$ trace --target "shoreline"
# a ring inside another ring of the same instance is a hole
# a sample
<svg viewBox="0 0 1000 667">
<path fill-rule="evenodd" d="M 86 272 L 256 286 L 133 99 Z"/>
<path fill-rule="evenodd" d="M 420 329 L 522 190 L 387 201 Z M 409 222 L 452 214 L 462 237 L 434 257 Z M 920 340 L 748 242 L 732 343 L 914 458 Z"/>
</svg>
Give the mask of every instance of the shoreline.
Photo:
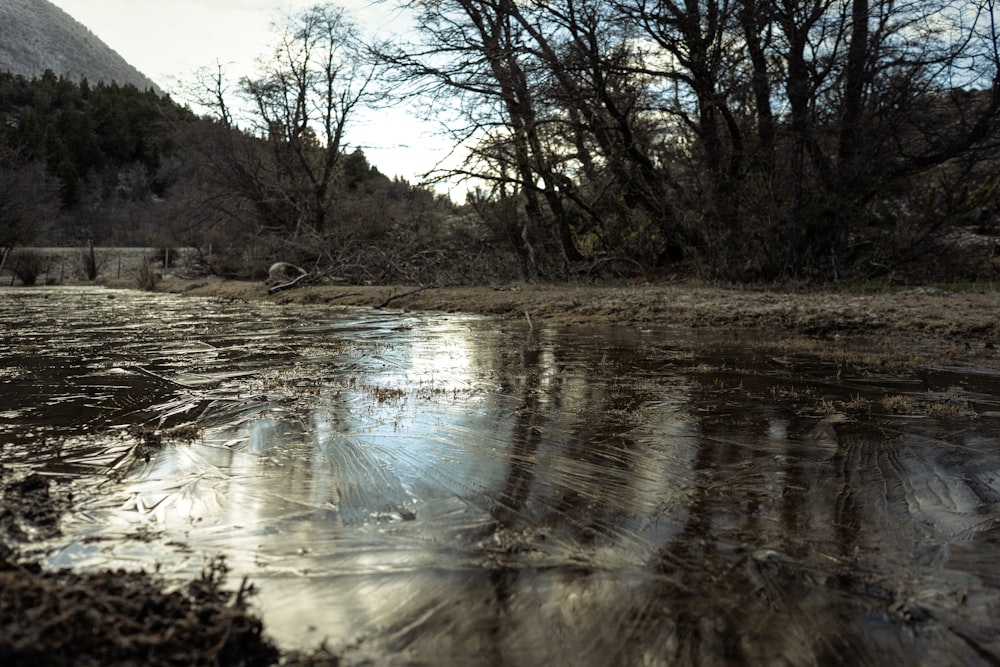
<svg viewBox="0 0 1000 667">
<path fill-rule="evenodd" d="M 797 291 L 775 288 L 725 287 L 686 282 L 622 285 L 515 283 L 493 286 L 425 287 L 417 285 L 353 285 L 337 284 L 303 285 L 270 295 L 264 282 L 240 281 L 211 277 L 190 279 L 168 276 L 157 284 L 156 292 L 233 301 L 267 300 L 277 304 L 363 307 L 386 310 L 478 314 L 540 326 L 591 325 L 647 326 L 702 331 L 727 331 L 774 335 L 776 343 L 794 339 L 811 340 L 820 355 L 837 353 L 834 348 L 853 340 L 874 343 L 883 359 L 895 356 L 909 360 L 919 357 L 938 365 L 964 365 L 1000 369 L 1000 291 L 950 290 L 926 286 L 870 293 L 817 289 Z M 112 280 L 101 285 L 110 289 L 139 289 L 134 281 Z"/>
<path fill-rule="evenodd" d="M 522 318 L 528 313 L 532 321 L 554 324 L 643 324 L 697 329 L 718 328 L 758 329 L 820 337 L 903 335 L 980 342 L 985 345 L 1000 344 L 1000 292 L 978 291 L 949 291 L 933 288 L 916 288 L 891 292 L 855 293 L 820 290 L 797 292 L 768 289 L 743 289 L 679 283 L 631 285 L 517 284 L 492 287 L 422 287 L 411 285 L 307 285 L 269 295 L 263 283 L 216 279 L 167 279 L 156 286 L 159 292 L 244 300 L 262 299 L 280 303 L 357 306 L 409 311 L 459 312 Z"/>
</svg>

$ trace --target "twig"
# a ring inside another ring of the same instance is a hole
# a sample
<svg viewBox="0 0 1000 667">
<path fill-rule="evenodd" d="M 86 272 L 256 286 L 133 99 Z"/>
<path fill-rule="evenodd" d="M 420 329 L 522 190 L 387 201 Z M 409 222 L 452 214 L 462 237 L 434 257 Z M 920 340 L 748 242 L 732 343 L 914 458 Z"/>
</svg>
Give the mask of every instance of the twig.
<svg viewBox="0 0 1000 667">
<path fill-rule="evenodd" d="M 348 298 L 348 297 L 359 296 L 363 294 L 362 292 L 346 292 L 346 293 L 331 295 L 328 298 L 332 300 Z"/>
<path fill-rule="evenodd" d="M 385 307 L 394 300 L 408 296 L 434 287 L 435 286 L 423 286 L 404 293 L 389 296 L 385 301 L 375 307 L 377 310 Z"/>
</svg>

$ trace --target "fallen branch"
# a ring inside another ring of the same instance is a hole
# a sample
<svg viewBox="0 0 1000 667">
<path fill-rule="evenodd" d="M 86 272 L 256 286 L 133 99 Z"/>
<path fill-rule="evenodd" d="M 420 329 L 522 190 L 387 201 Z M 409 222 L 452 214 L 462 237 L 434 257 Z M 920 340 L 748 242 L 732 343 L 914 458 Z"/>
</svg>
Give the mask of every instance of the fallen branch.
<svg viewBox="0 0 1000 667">
<path fill-rule="evenodd" d="M 269 294 L 274 294 L 281 291 L 295 287 L 301 282 L 313 275 L 310 273 L 304 273 L 289 282 L 282 284 L 270 287 L 268 291 Z"/>
<path fill-rule="evenodd" d="M 408 296 L 434 287 L 433 285 L 431 286 L 422 286 L 406 292 L 389 296 L 385 301 L 375 307 L 377 310 L 385 307 L 394 300 Z"/>
</svg>

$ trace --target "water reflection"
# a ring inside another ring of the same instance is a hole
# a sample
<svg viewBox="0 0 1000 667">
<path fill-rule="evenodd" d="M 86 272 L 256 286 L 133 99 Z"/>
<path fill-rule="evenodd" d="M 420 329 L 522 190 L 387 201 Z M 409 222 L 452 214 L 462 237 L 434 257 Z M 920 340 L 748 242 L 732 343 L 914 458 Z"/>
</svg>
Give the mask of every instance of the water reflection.
<svg viewBox="0 0 1000 667">
<path fill-rule="evenodd" d="M 866 397 L 950 392 L 985 415 L 996 410 L 1000 378 L 977 370 L 931 369 L 914 378 L 884 377 L 732 340 L 621 328 L 526 329 L 475 317 L 399 315 L 340 309 L 216 303 L 164 296 L 79 290 L 13 290 L 0 305 L 5 322 L 0 394 L 1 461 L 12 469 L 38 467 L 75 485 L 79 505 L 49 549 L 49 565 L 85 568 L 153 565 L 178 578 L 199 571 L 206 555 L 224 553 L 235 570 L 256 582 L 267 628 L 285 646 L 311 646 L 323 639 L 375 664 L 638 664 L 979 662 L 1000 656 L 997 631 L 1000 536 L 1000 453 L 996 420 L 965 415 L 911 417 L 855 407 Z M 135 423 L 162 438 L 137 456 Z M 194 442 L 170 435 L 194 428 Z"/>
</svg>

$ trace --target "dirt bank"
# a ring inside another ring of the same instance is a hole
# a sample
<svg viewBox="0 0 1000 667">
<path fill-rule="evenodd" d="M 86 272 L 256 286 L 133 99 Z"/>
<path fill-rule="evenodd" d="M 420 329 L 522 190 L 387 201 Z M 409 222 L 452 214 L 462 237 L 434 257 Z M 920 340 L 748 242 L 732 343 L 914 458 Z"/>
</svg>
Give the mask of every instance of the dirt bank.
<svg viewBox="0 0 1000 667">
<path fill-rule="evenodd" d="M 883 336 L 991 351 L 1000 338 L 1000 292 L 925 288 L 865 293 L 853 293 L 824 290 L 795 292 L 759 289 L 739 289 L 687 284 L 672 284 L 615 286 L 522 284 L 496 287 L 442 287 L 421 289 L 415 286 L 305 286 L 269 295 L 264 284 L 208 279 L 204 280 L 164 280 L 160 290 L 229 299 L 265 298 L 280 303 L 347 305 L 413 310 L 480 313 L 529 320 L 534 324 L 601 323 L 635 323 L 703 329 L 741 329 L 824 337 Z"/>
</svg>

